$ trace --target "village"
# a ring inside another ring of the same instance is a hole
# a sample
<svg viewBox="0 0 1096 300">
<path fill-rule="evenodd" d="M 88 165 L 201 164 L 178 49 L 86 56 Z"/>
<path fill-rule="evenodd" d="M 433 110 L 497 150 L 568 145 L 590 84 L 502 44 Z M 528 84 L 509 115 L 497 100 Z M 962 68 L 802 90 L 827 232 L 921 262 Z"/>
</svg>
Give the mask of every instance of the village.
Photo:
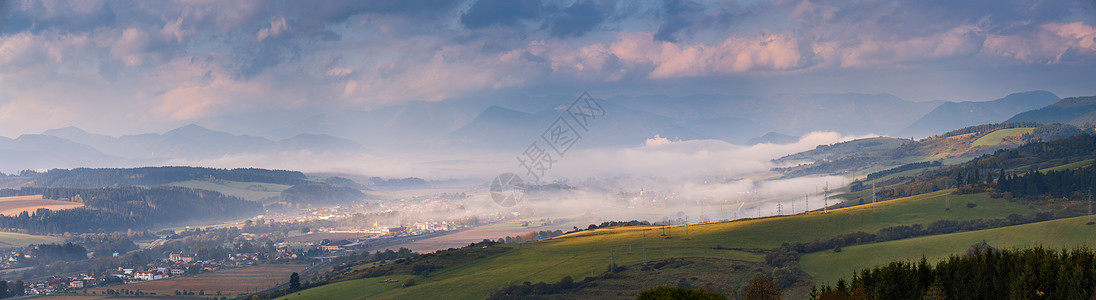
<svg viewBox="0 0 1096 300">
<path fill-rule="evenodd" d="M 388 245 L 426 234 L 436 234 L 465 227 L 451 222 L 418 222 L 402 226 L 379 226 L 356 231 L 337 230 L 331 227 L 307 228 L 307 232 L 273 243 L 273 250 L 263 247 L 243 248 L 235 247 L 223 254 L 195 252 L 185 253 L 170 253 L 164 257 L 150 261 L 146 264 L 121 266 L 93 273 L 85 272 L 64 276 L 52 276 L 24 282 L 20 280 L 14 284 L 22 284 L 26 295 L 43 295 L 61 293 L 88 293 L 86 289 L 189 276 L 233 268 L 273 263 L 319 263 L 339 256 L 380 249 Z M 33 271 L 34 267 L 7 269 L 19 265 L 20 261 L 35 259 L 35 247 L 26 247 L 3 253 L 1 265 L 9 275 L 4 277 L 32 277 L 28 271 Z M 232 238 L 237 242 L 253 242 L 268 241 L 275 235 L 268 233 L 258 234 L 243 232 Z M 317 215 L 330 216 L 331 211 L 317 210 Z M 113 253 L 113 259 L 127 254 Z M 172 240 L 165 236 L 162 240 Z M 154 249 L 142 249 L 147 252 Z"/>
</svg>

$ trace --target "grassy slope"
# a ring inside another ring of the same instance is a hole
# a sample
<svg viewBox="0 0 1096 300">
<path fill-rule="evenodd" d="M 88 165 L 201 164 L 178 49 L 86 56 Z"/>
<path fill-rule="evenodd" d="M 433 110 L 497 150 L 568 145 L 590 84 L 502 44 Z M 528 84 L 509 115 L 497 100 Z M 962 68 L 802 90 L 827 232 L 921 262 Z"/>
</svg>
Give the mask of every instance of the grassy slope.
<svg viewBox="0 0 1096 300">
<path fill-rule="evenodd" d="M 1003 142 L 1004 138 L 1012 136 L 1017 136 L 1028 133 L 1032 133 L 1035 128 L 1013 128 L 1009 129 L 1003 129 L 992 132 L 983 136 L 972 143 L 972 146 L 995 146 Z"/>
<path fill-rule="evenodd" d="M 63 241 L 63 239 L 58 237 L 34 235 L 8 232 L 0 232 L 0 248 L 23 247 L 32 244 L 55 243 Z"/>
<path fill-rule="evenodd" d="M 1088 159 L 1086 160 L 1080 161 L 1072 163 L 1050 168 L 1041 169 L 1040 172 L 1059 171 L 1066 170 L 1075 169 L 1086 166 L 1091 165 L 1096 161 L 1096 159 Z"/>
<path fill-rule="evenodd" d="M 1022 205 L 976 195 L 952 196 L 953 205 L 973 201 L 979 205 L 974 209 L 956 209 L 945 213 L 943 192 L 929 194 L 833 211 L 829 214 L 818 213 L 786 217 L 693 225 L 688 226 L 689 239 L 685 239 L 685 226 L 670 227 L 671 240 L 660 236 L 662 227 L 625 227 L 581 232 L 550 240 L 513 246 L 518 248 L 505 253 L 433 272 L 418 285 L 408 288 L 394 288 L 373 296 L 384 298 L 426 298 L 446 296 L 461 299 L 481 298 L 510 282 L 554 282 L 565 276 L 571 276 L 577 280 L 602 271 L 609 262 L 611 250 L 616 263 L 622 265 L 633 265 L 643 262 L 643 236 L 646 232 L 648 261 L 679 257 L 713 257 L 758 262 L 763 259 L 761 255 L 742 251 L 711 249 L 717 245 L 734 248 L 775 248 L 784 242 L 805 241 L 856 231 L 874 232 L 881 228 L 902 224 L 925 224 L 945 218 L 954 219 L 999 218 L 1012 213 L 1025 213 L 1030 210 Z M 362 285 L 363 291 L 371 289 L 371 284 Z"/>
<path fill-rule="evenodd" d="M 278 197 L 280 193 L 292 186 L 267 183 L 226 181 L 222 184 L 215 183 L 207 181 L 193 180 L 189 181 L 185 181 L 170 183 L 169 185 L 191 188 L 215 191 L 227 195 L 240 197 L 252 201 L 258 201 L 263 198 Z M 248 190 L 248 186 L 263 186 L 267 190 L 263 191 Z"/>
<path fill-rule="evenodd" d="M 829 251 L 806 254 L 800 260 L 800 266 L 815 277 L 818 282 L 824 282 L 832 284 L 841 277 L 848 278 L 854 271 L 897 260 L 918 261 L 923 255 L 931 262 L 939 261 L 953 254 L 962 254 L 972 245 L 984 240 L 992 246 L 1002 248 L 1029 247 L 1041 244 L 1050 247 L 1073 247 L 1083 245 L 1092 246 L 1096 238 L 1096 226 L 1084 226 L 1089 217 L 1071 218 L 978 231 L 958 233 L 846 247 L 842 252 L 836 253 Z"/>
<path fill-rule="evenodd" d="M 423 280 L 423 277 L 410 275 L 394 275 L 343 281 L 326 285 L 322 288 L 315 288 L 302 291 L 278 298 L 279 299 L 364 299 L 383 292 L 400 287 L 401 283 L 407 278 L 413 278 L 417 281 Z M 392 279 L 400 281 L 398 282 L 379 282 L 386 279 Z"/>
</svg>

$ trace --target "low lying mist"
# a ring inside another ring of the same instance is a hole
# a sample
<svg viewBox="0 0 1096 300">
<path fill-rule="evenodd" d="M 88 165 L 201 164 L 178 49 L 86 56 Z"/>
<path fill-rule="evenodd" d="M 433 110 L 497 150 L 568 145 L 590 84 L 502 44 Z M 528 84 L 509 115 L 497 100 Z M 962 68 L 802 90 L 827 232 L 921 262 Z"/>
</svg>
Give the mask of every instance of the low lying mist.
<svg viewBox="0 0 1096 300">
<path fill-rule="evenodd" d="M 776 144 L 737 145 L 717 140 L 678 140 L 657 135 L 628 148 L 573 149 L 564 156 L 554 158 L 538 181 L 518 164 L 518 153 L 484 153 L 477 155 L 450 156 L 444 153 L 404 153 L 377 155 L 358 155 L 300 152 L 285 152 L 275 155 L 232 155 L 204 161 L 171 160 L 166 165 L 198 165 L 223 168 L 252 167 L 377 176 L 384 178 L 418 177 L 433 181 L 436 188 L 440 181 L 457 179 L 463 184 L 444 186 L 446 190 L 468 192 L 468 199 L 434 204 L 417 212 L 403 214 L 403 218 L 429 220 L 478 216 L 502 218 L 544 218 L 581 217 L 591 221 L 630 219 L 646 219 L 650 221 L 711 221 L 795 213 L 822 208 L 824 204 L 822 193 L 825 188 L 838 189 L 848 181 L 838 176 L 773 179 L 781 175 L 770 170 L 776 166 L 771 160 L 787 155 L 858 138 L 833 132 L 815 132 L 802 136 L 796 143 Z M 492 201 L 488 184 L 495 175 L 507 172 L 518 174 L 527 184 L 558 184 L 562 189 L 527 193 L 518 206 L 504 207 Z"/>
</svg>

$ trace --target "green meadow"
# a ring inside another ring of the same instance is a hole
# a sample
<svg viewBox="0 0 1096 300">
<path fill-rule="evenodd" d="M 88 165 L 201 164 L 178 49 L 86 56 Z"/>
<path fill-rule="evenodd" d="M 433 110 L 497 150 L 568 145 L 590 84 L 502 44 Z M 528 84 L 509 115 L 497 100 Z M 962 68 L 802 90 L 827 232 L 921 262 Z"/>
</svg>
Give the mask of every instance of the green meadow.
<svg viewBox="0 0 1096 300">
<path fill-rule="evenodd" d="M 465 299 L 479 299 L 506 285 L 524 282 L 554 282 L 565 276 L 570 276 L 576 280 L 604 272 L 611 261 L 624 266 L 633 266 L 648 261 L 690 257 L 716 258 L 748 262 L 763 262 L 763 255 L 753 250 L 774 248 L 785 242 L 805 241 L 858 231 L 875 232 L 882 228 L 899 225 L 924 224 L 946 219 L 1002 218 L 1013 213 L 1025 214 L 1031 211 L 1027 206 L 979 195 L 946 196 L 943 191 L 934 193 L 853 207 L 799 215 L 668 227 L 652 226 L 618 227 L 577 232 L 553 239 L 521 244 L 507 244 L 510 250 L 432 272 L 409 288 L 391 284 L 378 284 L 378 278 L 350 280 L 303 291 L 300 296 L 321 295 L 328 297 L 353 294 L 371 298 L 404 298 L 427 299 L 434 297 Z M 828 274 L 816 268 L 807 271 L 816 276 Z M 953 203 L 950 211 L 944 210 L 947 199 Z M 975 208 L 966 208 L 967 201 L 976 203 Z M 402 281 L 406 276 L 385 276 Z"/>
</svg>

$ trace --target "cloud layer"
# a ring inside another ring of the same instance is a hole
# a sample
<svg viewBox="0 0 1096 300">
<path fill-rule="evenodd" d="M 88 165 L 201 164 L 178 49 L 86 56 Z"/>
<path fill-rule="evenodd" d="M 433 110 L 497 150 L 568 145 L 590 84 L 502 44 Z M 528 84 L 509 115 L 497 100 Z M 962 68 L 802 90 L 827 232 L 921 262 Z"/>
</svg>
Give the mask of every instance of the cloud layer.
<svg viewBox="0 0 1096 300">
<path fill-rule="evenodd" d="M 272 109 L 368 109 L 406 101 L 442 101 L 497 90 L 568 93 L 595 88 L 603 93 L 662 92 L 684 83 L 695 92 L 726 92 L 737 80 L 764 93 L 823 91 L 887 92 L 918 99 L 985 96 L 1013 92 L 993 89 L 1047 89 L 1064 96 L 1095 93 L 1091 69 L 1096 58 L 1096 8 L 1091 2 L 1059 0 L 1033 2 L 965 1 L 819 1 L 799 0 L 759 1 L 547 1 L 456 0 L 452 1 L 336 1 L 326 2 L 176 1 L 151 3 L 142 1 L 0 1 L 0 135 L 7 136 L 72 125 L 113 135 L 166 129 L 196 119 Z"/>
</svg>

